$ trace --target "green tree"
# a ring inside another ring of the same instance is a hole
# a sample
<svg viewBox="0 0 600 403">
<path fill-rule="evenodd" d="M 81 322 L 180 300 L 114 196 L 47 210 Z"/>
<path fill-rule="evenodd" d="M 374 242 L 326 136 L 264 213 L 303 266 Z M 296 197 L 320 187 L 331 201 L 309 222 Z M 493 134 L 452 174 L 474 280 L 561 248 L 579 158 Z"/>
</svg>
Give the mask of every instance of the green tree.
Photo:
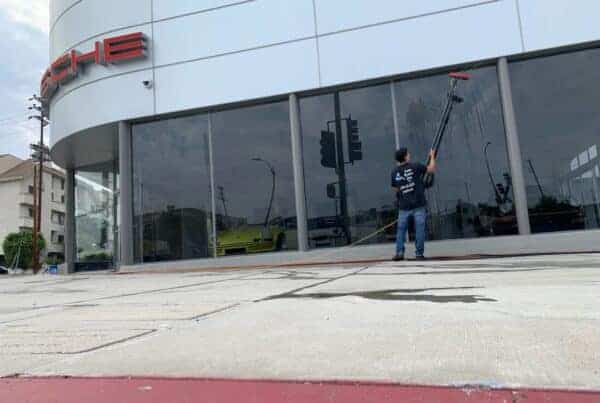
<svg viewBox="0 0 600 403">
<path fill-rule="evenodd" d="M 32 267 L 33 257 L 33 236 L 32 232 L 23 232 L 21 233 L 11 233 L 7 235 L 2 245 L 6 264 L 10 266 L 15 263 L 15 257 L 19 254 L 17 267 L 25 269 Z M 39 250 L 44 250 L 46 247 L 46 243 L 42 234 L 39 234 L 38 242 Z"/>
</svg>

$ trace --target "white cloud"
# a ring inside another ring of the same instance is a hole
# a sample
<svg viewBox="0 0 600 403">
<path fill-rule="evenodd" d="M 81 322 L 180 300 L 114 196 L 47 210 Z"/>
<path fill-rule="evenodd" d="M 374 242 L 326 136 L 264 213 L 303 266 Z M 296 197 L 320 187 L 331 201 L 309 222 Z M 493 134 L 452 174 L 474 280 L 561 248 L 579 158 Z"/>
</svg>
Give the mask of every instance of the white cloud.
<svg viewBox="0 0 600 403">
<path fill-rule="evenodd" d="M 24 24 L 41 31 L 45 33 L 49 33 L 49 7 L 48 0 L 0 0 L 0 9 L 7 15 L 9 19 L 19 24 Z"/>
<path fill-rule="evenodd" d="M 0 87 L 3 95 L 0 99 L 0 153 L 10 153 L 25 159 L 29 154 L 29 144 L 35 141 L 38 135 L 38 127 L 34 121 L 28 121 L 27 98 L 38 91 L 41 74 L 48 63 L 48 0 L 0 0 L 0 35 L 3 39 L 0 43 L 0 54 L 9 55 L 0 64 Z"/>
</svg>

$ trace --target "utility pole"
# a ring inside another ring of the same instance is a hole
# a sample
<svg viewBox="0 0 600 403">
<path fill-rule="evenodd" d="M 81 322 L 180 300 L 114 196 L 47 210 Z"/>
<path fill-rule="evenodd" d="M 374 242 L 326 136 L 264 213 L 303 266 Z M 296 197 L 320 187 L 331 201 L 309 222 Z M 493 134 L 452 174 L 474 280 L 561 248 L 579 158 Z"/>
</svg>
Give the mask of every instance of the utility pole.
<svg viewBox="0 0 600 403">
<path fill-rule="evenodd" d="M 40 139 L 38 144 L 32 144 L 31 147 L 33 151 L 32 156 L 32 161 L 38 164 L 37 175 L 34 175 L 34 191 L 37 196 L 33 198 L 37 201 L 34 213 L 33 249 L 33 270 L 36 274 L 40 268 L 40 252 L 38 242 L 39 235 L 41 232 L 41 223 L 43 199 L 42 191 L 43 187 L 43 168 L 44 162 L 49 161 L 49 150 L 44 144 L 44 127 L 50 123 L 47 117 L 46 108 L 47 104 L 45 99 L 34 94 L 29 100 L 33 104 L 27 109 L 38 113 L 29 116 L 29 119 L 37 119 L 40 123 Z M 37 176 L 37 183 L 35 183 L 35 176 Z"/>
</svg>

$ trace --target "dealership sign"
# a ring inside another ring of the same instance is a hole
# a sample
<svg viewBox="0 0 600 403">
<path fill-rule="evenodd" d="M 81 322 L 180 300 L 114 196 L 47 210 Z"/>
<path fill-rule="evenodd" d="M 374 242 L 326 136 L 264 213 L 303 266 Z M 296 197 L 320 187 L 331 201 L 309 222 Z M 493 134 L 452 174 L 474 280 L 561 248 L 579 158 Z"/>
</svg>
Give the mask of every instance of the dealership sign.
<svg viewBox="0 0 600 403">
<path fill-rule="evenodd" d="M 55 94 L 59 87 L 71 81 L 77 77 L 84 66 L 89 65 L 102 65 L 115 64 L 146 57 L 147 41 L 143 33 L 139 32 L 129 34 L 107 38 L 102 41 L 98 41 L 94 43 L 94 49 L 87 53 L 81 53 L 76 50 L 72 50 L 56 59 L 46 71 L 42 78 L 40 92 L 42 97 L 48 100 Z"/>
</svg>

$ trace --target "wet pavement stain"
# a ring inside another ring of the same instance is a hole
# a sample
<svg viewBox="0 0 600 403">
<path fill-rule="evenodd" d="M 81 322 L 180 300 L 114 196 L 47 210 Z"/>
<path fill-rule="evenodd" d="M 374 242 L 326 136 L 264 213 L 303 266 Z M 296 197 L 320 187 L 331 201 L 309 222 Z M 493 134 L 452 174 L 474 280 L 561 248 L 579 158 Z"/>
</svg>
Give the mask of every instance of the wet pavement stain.
<svg viewBox="0 0 600 403">
<path fill-rule="evenodd" d="M 265 300 L 288 299 L 326 299 L 353 296 L 359 297 L 371 300 L 392 301 L 410 301 L 440 303 L 467 303 L 490 302 L 497 302 L 497 300 L 479 295 L 472 294 L 456 295 L 445 295 L 423 294 L 425 292 L 437 291 L 466 290 L 481 289 L 481 287 L 453 287 L 449 288 L 404 289 L 394 289 L 367 291 L 361 291 L 342 293 L 311 293 L 303 294 L 291 293 L 274 296 L 265 299 Z"/>
</svg>

